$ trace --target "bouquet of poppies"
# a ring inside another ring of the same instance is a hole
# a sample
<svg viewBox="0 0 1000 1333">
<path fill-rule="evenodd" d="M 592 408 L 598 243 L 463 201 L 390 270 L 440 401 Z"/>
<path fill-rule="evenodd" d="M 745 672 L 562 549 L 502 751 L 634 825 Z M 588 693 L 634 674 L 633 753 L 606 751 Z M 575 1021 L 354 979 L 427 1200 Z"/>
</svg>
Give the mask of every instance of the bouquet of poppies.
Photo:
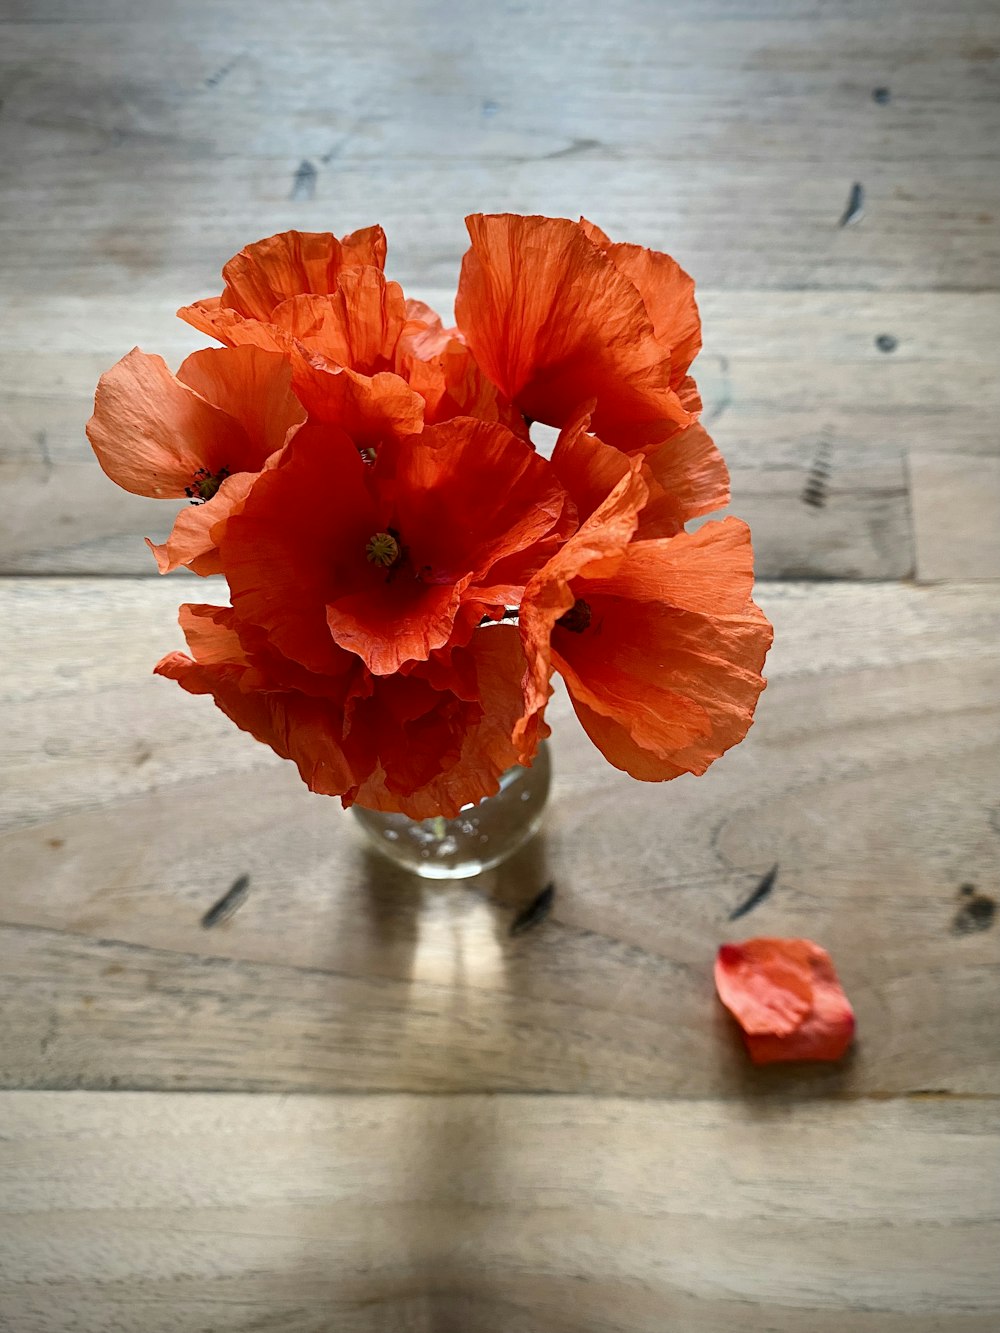
<svg viewBox="0 0 1000 1333">
<path fill-rule="evenodd" d="M 507 215 L 468 218 L 471 246 L 462 262 L 454 329 L 384 276 L 386 237 L 377 225 L 343 237 L 291 231 L 248 246 L 225 265 L 223 294 L 184 307 L 179 316 L 223 345 L 189 355 L 174 375 L 160 357 L 134 349 L 101 378 L 88 434 L 101 466 L 116 483 L 138 495 L 187 500 L 163 545 L 150 544 L 160 570 L 226 576 L 231 605 L 184 604 L 179 614 L 189 653 L 171 652 L 154 669 L 193 694 L 207 694 L 240 727 L 295 764 L 309 788 L 371 809 L 445 818 L 494 793 L 505 769 L 530 762 L 548 729 L 544 716 L 554 671 L 562 675 L 582 726 L 611 763 L 642 781 L 705 771 L 751 724 L 772 629 L 753 602 L 750 530 L 731 516 L 686 533 L 685 524 L 729 502 L 727 467 L 698 419 L 701 403 L 688 369 L 701 345 L 693 282 L 668 255 L 611 240 L 590 222 Z M 537 451 L 530 434 L 536 420 L 560 430 L 550 459 Z"/>
</svg>

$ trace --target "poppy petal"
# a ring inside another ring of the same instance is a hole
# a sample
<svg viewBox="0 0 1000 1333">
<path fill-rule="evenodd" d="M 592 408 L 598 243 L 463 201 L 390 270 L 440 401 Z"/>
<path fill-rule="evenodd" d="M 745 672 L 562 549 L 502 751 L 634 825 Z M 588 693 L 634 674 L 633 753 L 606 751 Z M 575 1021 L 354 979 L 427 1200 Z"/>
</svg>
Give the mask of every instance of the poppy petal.
<svg viewBox="0 0 1000 1333">
<path fill-rule="evenodd" d="M 584 573 L 611 572 L 623 558 L 648 492 L 640 473 L 640 460 L 631 460 L 628 471 L 605 500 L 526 586 L 519 613 L 519 626 L 528 666 L 525 680 L 526 712 L 517 732 L 523 735 L 544 708 L 551 693 L 552 656 L 551 639 L 555 622 L 573 606 L 577 596 L 571 588 L 571 580 Z"/>
<path fill-rule="evenodd" d="M 740 1024 L 752 1060 L 758 1064 L 795 1060 L 827 1061 L 841 1059 L 853 1039 L 855 1024 L 854 1013 L 839 981 L 829 953 L 808 939 L 757 938 L 738 944 L 722 944 L 715 963 L 715 983 L 720 998 Z"/>
<path fill-rule="evenodd" d="M 626 455 L 588 432 L 594 404 L 592 400 L 581 405 L 561 430 L 551 458 L 552 465 L 560 481 L 573 500 L 581 523 L 591 516 L 632 468 Z"/>
<path fill-rule="evenodd" d="M 395 762 L 394 751 L 383 753 L 380 766 L 352 796 L 357 803 L 371 809 L 397 811 L 417 820 L 435 817 L 455 818 L 463 808 L 498 792 L 500 776 L 515 764 L 531 762 L 540 740 L 548 734 L 548 728 L 538 718 L 530 734 L 519 745 L 512 740 L 515 724 L 523 717 L 524 699 L 520 684 L 526 662 L 515 626 L 495 626 L 476 632 L 467 651 L 475 668 L 480 705 L 478 722 L 464 727 L 458 757 L 426 784 L 404 796 L 391 790 L 386 779 L 386 766 L 391 770 Z"/>
<path fill-rule="evenodd" d="M 709 616 L 737 613 L 745 608 L 753 588 L 753 553 L 749 526 L 739 518 L 731 517 L 707 523 L 695 532 L 679 534 L 671 538 L 632 542 L 613 574 L 606 578 L 596 577 L 587 580 L 587 595 L 615 597 L 633 602 L 664 602 L 676 608 Z"/>
<path fill-rule="evenodd" d="M 458 418 L 425 429 L 397 451 L 396 488 L 409 525 L 405 534 L 418 566 L 429 566 L 433 580 L 456 579 L 469 574 L 477 587 L 491 585 L 490 570 L 501 561 L 541 540 L 562 519 L 566 496 L 550 463 L 501 424 Z"/>
<path fill-rule="evenodd" d="M 368 484 L 368 470 L 352 441 L 334 426 L 310 421 L 293 436 L 277 467 L 260 475 L 240 513 L 228 520 L 219 545 L 235 611 L 240 619 L 263 628 L 279 652 L 315 672 L 338 671 L 341 651 L 333 641 L 327 622 L 327 605 L 335 596 L 348 558 L 351 574 L 366 575 L 365 548 L 373 532 L 379 530 L 379 517 Z"/>
<path fill-rule="evenodd" d="M 279 328 L 267 321 L 249 318 L 230 308 L 221 306 L 217 297 L 177 309 L 177 314 L 179 318 L 228 347 L 253 346 L 265 351 L 286 353 L 291 345 L 292 337 L 288 331 Z"/>
<path fill-rule="evenodd" d="M 753 580 L 748 529 L 734 518 L 674 538 L 629 544 L 612 568 L 585 567 L 573 573 L 561 596 L 532 585 L 527 591 L 520 618 L 536 687 L 542 665 L 554 664 L 562 673 L 582 724 L 611 763 L 643 780 L 666 780 L 686 771 L 700 773 L 747 734 L 764 681 L 759 674 L 771 640 L 771 625 L 749 599 Z M 586 625 L 562 625 L 559 618 L 580 599 L 588 609 Z"/>
<path fill-rule="evenodd" d="M 428 424 L 437 424 L 461 416 L 470 416 L 486 422 L 500 422 L 527 443 L 531 442 L 524 416 L 515 406 L 501 396 L 497 388 L 480 369 L 468 347 L 457 338 L 449 338 L 437 354 L 429 359 L 415 353 L 401 337 L 395 353 L 395 369 L 425 401 L 425 418 Z"/>
<path fill-rule="evenodd" d="M 361 265 L 383 268 L 387 244 L 381 227 L 375 226 L 351 234 L 339 240 L 331 234 L 290 231 L 269 237 L 247 246 L 223 267 L 224 290 L 220 302 L 247 317 L 267 321 L 281 302 L 303 293 L 328 294 L 336 290 L 344 269 Z"/>
<path fill-rule="evenodd" d="M 769 623 L 753 602 L 739 615 L 703 616 L 655 603 L 630 603 L 594 600 L 594 613 L 602 623 L 607 649 L 598 645 L 589 651 L 558 628 L 552 639 L 575 706 L 578 698 L 588 713 L 577 712 L 591 737 L 612 764 L 644 780 L 667 780 L 683 772 L 702 773 L 727 750 L 746 737 L 764 682 L 759 673 L 772 637 Z M 592 724 L 591 714 L 607 717 L 623 731 Z M 680 728 L 682 733 L 663 743 L 658 739 Z M 616 737 L 613 754 L 606 746 L 609 737 Z"/>
<path fill-rule="evenodd" d="M 644 454 L 644 460 L 651 476 L 650 498 L 641 517 L 637 536 L 642 537 L 670 536 L 681 530 L 689 520 L 723 509 L 730 503 L 729 473 L 723 458 L 703 427 L 696 424 L 674 434 L 657 448 Z"/>
<path fill-rule="evenodd" d="M 335 292 L 325 295 L 307 293 L 292 296 L 275 307 L 270 316 L 271 323 L 318 352 L 331 362 L 367 374 L 392 369 L 393 354 L 406 320 L 405 304 L 401 288 L 395 282 L 387 282 L 380 270 L 368 267 L 343 270 Z"/>
<path fill-rule="evenodd" d="M 179 512 L 166 542 L 157 544 L 145 539 L 154 555 L 160 574 L 167 574 L 185 565 L 202 577 L 223 572 L 217 549 L 221 526 L 243 503 L 257 477 L 257 473 L 239 473 L 223 480 L 215 496 L 203 504 L 191 505 Z"/>
<path fill-rule="evenodd" d="M 472 244 L 463 261 L 456 308 L 458 323 L 480 365 L 502 392 L 530 417 L 561 427 L 584 400 L 597 398 L 592 427 L 602 440 L 627 450 L 656 442 L 692 420 L 671 387 L 670 356 L 657 340 L 638 289 L 584 234 L 578 225 L 568 220 L 508 215 L 473 215 L 466 220 Z"/>
<path fill-rule="evenodd" d="M 229 349 L 208 349 L 195 352 L 184 361 L 178 370 L 177 378 L 240 424 L 256 450 L 256 458 L 243 459 L 245 471 L 258 471 L 268 457 L 284 446 L 291 431 L 305 420 L 306 413 L 292 390 L 290 367 L 281 355 L 251 346 Z"/>
<path fill-rule="evenodd" d="M 175 377 L 161 357 L 134 349 L 100 378 L 95 397 L 95 411 L 87 425 L 87 436 L 105 473 L 118 485 L 135 494 L 157 498 L 182 497 L 202 470 L 212 475 L 259 469 L 260 453 L 238 422 Z"/>
<path fill-rule="evenodd" d="M 157 674 L 176 681 L 190 694 L 211 694 L 217 706 L 240 728 L 271 748 L 281 757 L 295 762 L 302 778 L 311 791 L 327 795 L 341 795 L 357 786 L 361 777 L 356 762 L 337 741 L 340 710 L 332 701 L 299 694 L 268 691 L 245 692 L 240 687 L 241 669 L 228 666 L 202 666 L 182 653 L 174 652 L 162 659 L 154 669 Z"/>
<path fill-rule="evenodd" d="M 358 448 L 376 448 L 387 435 L 398 439 L 419 433 L 423 424 L 424 401 L 398 376 L 388 372 L 380 372 L 370 377 L 333 364 L 320 355 L 297 343 L 291 350 L 291 365 L 296 393 L 312 419 L 336 424 L 352 439 Z"/>
<path fill-rule="evenodd" d="M 670 255 L 633 244 L 614 243 L 596 226 L 581 218 L 579 225 L 588 238 L 638 290 L 658 341 L 670 354 L 671 386 L 680 391 L 688 369 L 701 348 L 701 323 L 696 303 L 694 281 Z"/>
<path fill-rule="evenodd" d="M 452 341 L 461 340 L 462 336 L 457 328 L 445 329 L 440 315 L 427 304 L 419 300 L 407 299 L 405 303 L 406 321 L 400 337 L 400 343 L 403 351 L 422 361 L 431 361 L 440 355 Z"/>
<path fill-rule="evenodd" d="M 346 744 L 342 735 L 343 704 L 335 699 L 309 696 L 294 691 L 245 689 L 245 680 L 251 670 L 230 608 L 190 605 L 181 607 L 181 624 L 195 659 L 175 651 L 158 662 L 155 673 L 177 681 L 190 694 L 211 694 L 217 706 L 241 728 L 274 750 L 280 757 L 293 760 L 310 790 L 337 796 L 353 788 L 371 771 L 374 760 L 359 735 Z"/>
<path fill-rule="evenodd" d="M 456 583 L 429 585 L 404 575 L 398 581 L 370 580 L 363 591 L 338 596 L 327 605 L 326 613 L 330 636 L 341 648 L 357 654 L 374 675 L 386 676 L 398 671 L 406 662 L 424 659 L 449 641 L 468 578 Z"/>
</svg>

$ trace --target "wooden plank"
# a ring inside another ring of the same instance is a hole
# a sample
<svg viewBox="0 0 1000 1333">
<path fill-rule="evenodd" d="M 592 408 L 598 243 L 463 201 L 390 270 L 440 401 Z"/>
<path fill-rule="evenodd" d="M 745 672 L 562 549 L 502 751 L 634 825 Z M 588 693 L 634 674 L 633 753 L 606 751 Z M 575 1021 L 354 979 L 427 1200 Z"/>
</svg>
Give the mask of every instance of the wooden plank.
<svg viewBox="0 0 1000 1333">
<path fill-rule="evenodd" d="M 706 292 L 701 298 L 707 348 L 695 365 L 705 401 L 705 418 L 733 469 L 733 510 L 752 522 L 762 577 L 899 578 L 914 570 L 905 455 L 954 449 L 973 454 L 996 452 L 994 421 L 1000 402 L 990 351 L 1000 339 L 1000 296 L 984 294 Z M 162 297 L 56 297 L 11 303 L 12 322 L 0 340 L 0 427 L 0 482 L 14 499 L 0 538 L 0 570 L 8 572 L 154 574 L 143 536 L 163 539 L 176 508 L 124 495 L 111 485 L 96 466 L 83 433 L 97 377 L 136 342 L 176 363 L 206 340 L 177 321 L 161 274 Z M 417 285 L 415 293 L 447 311 L 454 292 Z M 891 354 L 879 351 L 876 340 L 886 333 L 897 341 Z M 819 490 L 811 484 L 818 468 L 824 479 Z"/>
<path fill-rule="evenodd" d="M 1000 1317 L 997 1268 L 1000 1141 L 993 1109 L 976 1102 L 793 1104 L 776 1117 L 766 1105 L 547 1098 L 303 1097 L 25 1093 L 0 1096 L 0 1304 L 16 1333 L 63 1333 L 70 1310 L 75 1329 L 142 1328 L 144 1333 L 261 1329 L 284 1333 L 475 1330 L 500 1333 L 728 1333 L 738 1327 L 789 1333 L 987 1333 Z"/>
<path fill-rule="evenodd" d="M 114 493 L 94 470 L 81 433 L 97 373 L 135 342 L 177 355 L 198 343 L 164 323 L 177 302 L 216 288 L 219 263 L 250 238 L 290 226 L 345 229 L 379 218 L 391 233 L 393 271 L 409 288 L 444 287 L 447 302 L 465 240 L 460 214 L 477 208 L 593 214 L 613 233 L 669 249 L 699 277 L 710 348 L 699 364 L 709 419 L 734 467 L 736 505 L 754 522 L 764 576 L 898 578 L 913 572 L 905 450 L 991 452 L 999 392 L 990 358 L 1000 323 L 1000 175 L 991 170 L 1000 122 L 993 80 L 1000 30 L 990 6 L 966 5 L 962 21 L 907 3 L 905 24 L 854 5 L 747 8 L 721 0 L 709 5 L 624 3 L 611 26 L 590 0 L 555 18 L 547 6 L 456 11 L 445 25 L 384 0 L 327 24 L 308 0 L 288 5 L 278 34 L 270 10 L 254 3 L 193 9 L 187 0 L 125 7 L 105 0 L 94 6 L 7 7 L 0 70 L 4 78 L 0 182 L 11 222 L 0 219 L 0 279 L 9 300 L 0 349 L 0 482 L 14 499 L 0 545 L 0 572 L 148 573 L 141 535 L 164 536 L 162 511 Z M 818 454 L 831 450 L 834 473 L 822 506 L 803 504 Z M 864 187 L 864 217 L 841 226 L 854 182 Z M 304 161 L 313 169 L 308 190 L 293 184 Z"/>
<path fill-rule="evenodd" d="M 585 153 L 633 154 L 679 161 L 765 157 L 827 165 L 991 159 L 1000 110 L 991 81 L 1000 31 L 995 14 L 958 24 L 954 15 L 910 16 L 906 25 L 884 21 L 883 11 L 852 17 L 833 12 L 804 24 L 761 17 L 713 18 L 711 5 L 685 16 L 676 5 L 621 4 L 614 25 L 601 24 L 596 0 L 585 0 L 570 15 L 546 5 L 520 10 L 514 23 L 505 5 L 482 14 L 458 8 L 445 26 L 431 13 L 401 11 L 396 0 L 384 0 L 316 25 L 316 8 L 288 6 L 282 32 L 275 32 L 267 7 L 258 3 L 206 12 L 189 5 L 135 5 L 130 22 L 93 21 L 51 26 L 8 24 L 0 69 L 17 75 L 6 114 L 22 132 L 19 151 L 99 151 L 137 136 L 168 141 L 179 156 L 225 156 L 236 148 L 251 154 L 346 160 L 377 150 L 385 160 L 409 159 L 419 147 L 427 158 L 506 163 Z M 889 97 L 877 101 L 872 90 L 888 83 Z"/>
<path fill-rule="evenodd" d="M 217 583 L 35 579 L 2 584 L 0 628 L 10 664 L 3 688 L 7 745 L 2 800 L 3 1032 L 0 1073 L 5 1086 L 409 1090 L 538 1089 L 664 1095 L 825 1089 L 843 1096 L 939 1089 L 971 1093 L 1000 1092 L 995 975 L 998 936 L 988 912 L 980 930 L 961 930 L 964 884 L 992 898 L 998 869 L 995 594 L 991 586 L 764 585 L 760 599 L 777 626 L 768 687 L 751 737 L 701 779 L 643 785 L 611 770 L 576 726 L 562 695 L 553 705 L 556 787 L 544 840 L 510 865 L 463 886 L 421 885 L 368 855 L 336 803 L 306 794 L 296 775 L 210 707 L 147 675 L 153 661 L 179 641 L 172 619 L 179 596 L 221 598 Z M 844 1067 L 752 1072 L 712 994 L 711 961 L 719 941 L 759 934 L 808 935 L 831 949 L 859 1013 L 861 1043 Z M 514 915 L 550 877 L 559 885 L 553 915 L 542 928 L 511 940 L 507 933 Z M 242 873 L 251 876 L 251 897 L 229 922 L 205 931 L 199 919 Z M 775 890 L 750 918 L 729 925 L 728 914 L 775 861 L 781 866 Z"/>
<path fill-rule="evenodd" d="M 926 580 L 1000 578 L 1000 458 L 928 455 L 913 458 L 910 465 L 917 568 L 918 577 Z"/>
<path fill-rule="evenodd" d="M 131 0 L 6 0 L 0 23 L 63 26 L 79 23 L 146 26 L 157 16 L 169 15 L 172 23 L 191 22 L 200 17 L 213 19 L 221 25 L 231 25 L 247 13 L 247 5 L 239 0 L 218 0 L 207 16 L 196 0 L 170 0 L 169 5 L 155 6 L 148 0 L 138 4 Z M 816 23 L 831 17 L 830 0 L 767 0 L 751 4 L 746 0 L 670 0 L 670 15 L 705 21 L 748 20 L 778 20 Z M 886 0 L 880 11 L 890 17 L 924 21 L 941 17 L 940 7 L 931 0 Z M 978 22 L 990 23 L 996 16 L 991 0 L 957 0 L 948 14 L 964 22 L 974 39 Z M 326 13 L 325 0 L 288 0 L 288 25 L 306 24 L 315 30 Z M 872 17 L 869 0 L 837 0 L 837 18 L 864 22 Z M 663 12 L 655 0 L 627 0 L 622 7 L 624 19 L 636 20 Z M 566 27 L 575 19 L 586 24 L 591 15 L 586 2 L 566 17 Z M 521 19 L 530 12 L 515 2 L 504 7 L 509 16 Z M 386 10 L 376 7 L 375 14 L 381 16 Z M 289 30 L 274 33 L 276 40 Z M 383 38 L 393 35 L 382 31 Z"/>
<path fill-rule="evenodd" d="M 846 443 L 830 444 L 830 434 L 821 429 L 792 448 L 766 447 L 748 466 L 732 465 L 732 511 L 751 524 L 758 572 L 761 578 L 893 579 L 910 576 L 914 566 L 907 470 L 901 451 L 861 451 Z M 116 490 L 90 457 L 54 462 L 47 432 L 36 441 L 36 460 L 0 462 L 0 487 L 16 498 L 0 538 L 0 573 L 118 575 L 158 578 L 155 564 L 143 538 L 164 541 L 178 507 L 174 504 L 141 499 Z"/>
<path fill-rule="evenodd" d="M 45 287 L 98 295 L 107 291 L 109 273 L 124 292 L 151 273 L 166 273 L 197 291 L 214 285 L 220 263 L 250 240 L 289 228 L 339 231 L 381 220 L 392 240 L 396 272 L 437 286 L 455 282 L 456 259 L 467 245 L 462 218 L 474 211 L 537 212 L 555 216 L 590 215 L 609 231 L 672 252 L 705 288 L 979 291 L 1000 289 L 1000 187 L 990 163 L 935 167 L 878 165 L 860 172 L 856 161 L 838 171 L 763 158 L 720 163 L 668 162 L 596 154 L 527 162 L 430 162 L 416 149 L 408 161 L 384 161 L 375 144 L 358 161 L 317 165 L 315 194 L 291 199 L 303 152 L 270 158 L 181 163 L 141 141 L 139 146 L 88 153 L 84 161 L 38 162 L 0 178 L 11 216 L 36 219 L 31 230 L 0 225 L 3 285 L 15 297 L 37 294 L 42 273 Z M 856 226 L 840 226 L 853 185 L 863 175 L 866 215 Z"/>
<path fill-rule="evenodd" d="M 205 277 L 246 238 L 291 226 L 353 225 L 378 215 L 391 230 L 405 274 L 445 283 L 463 239 L 459 214 L 481 208 L 558 213 L 597 212 L 603 225 L 672 249 L 708 287 L 980 288 L 1000 286 L 1000 189 L 994 163 L 1000 112 L 992 74 L 1000 48 L 1000 25 L 989 5 L 970 5 L 963 20 L 905 5 L 906 23 L 850 6 L 805 6 L 801 21 L 726 5 L 623 3 L 610 26 L 594 0 L 554 12 L 549 6 L 456 8 L 445 25 L 420 12 L 401 17 L 396 0 L 384 0 L 328 23 L 314 4 L 288 5 L 279 34 L 268 6 L 128 5 L 126 15 L 104 0 L 93 9 L 74 7 L 75 23 L 8 23 L 0 63 L 6 86 L 0 133 L 11 222 L 0 224 L 0 270 L 11 293 L 36 294 L 40 284 L 105 292 L 110 268 L 123 289 L 159 270 L 181 278 L 200 264 Z M 858 225 L 840 226 L 853 183 L 865 187 L 865 213 Z M 303 161 L 312 168 L 307 189 L 294 184 Z"/>
</svg>

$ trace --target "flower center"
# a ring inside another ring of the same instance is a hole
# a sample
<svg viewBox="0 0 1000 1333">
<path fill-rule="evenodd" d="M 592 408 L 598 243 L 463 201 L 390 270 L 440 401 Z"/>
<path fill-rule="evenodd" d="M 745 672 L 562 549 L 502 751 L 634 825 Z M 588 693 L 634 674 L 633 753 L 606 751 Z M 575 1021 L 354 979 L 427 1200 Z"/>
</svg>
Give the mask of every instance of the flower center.
<svg viewBox="0 0 1000 1333">
<path fill-rule="evenodd" d="M 592 618 L 592 611 L 589 603 L 582 599 L 577 599 L 572 608 L 557 620 L 556 624 L 560 627 L 574 633 L 581 633 L 590 627 Z"/>
<path fill-rule="evenodd" d="M 366 544 L 366 557 L 370 563 L 383 568 L 391 568 L 397 564 L 401 557 L 402 551 L 397 535 L 392 530 L 375 533 Z"/>
<path fill-rule="evenodd" d="M 205 468 L 198 469 L 194 474 L 191 485 L 185 487 L 185 494 L 193 504 L 201 504 L 213 498 L 218 491 L 222 483 L 230 474 L 228 467 L 223 467 L 216 473 L 211 473 Z"/>
</svg>

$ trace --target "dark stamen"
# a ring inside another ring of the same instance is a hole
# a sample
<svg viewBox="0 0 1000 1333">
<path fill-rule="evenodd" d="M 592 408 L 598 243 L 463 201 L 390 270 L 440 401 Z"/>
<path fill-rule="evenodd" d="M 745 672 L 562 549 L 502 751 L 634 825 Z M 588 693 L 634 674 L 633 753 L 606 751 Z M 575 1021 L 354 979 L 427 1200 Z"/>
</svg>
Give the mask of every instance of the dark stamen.
<svg viewBox="0 0 1000 1333">
<path fill-rule="evenodd" d="M 390 569 L 398 563 L 402 553 L 397 534 L 389 530 L 373 534 L 366 546 L 366 556 L 369 562 L 383 568 Z"/>
<path fill-rule="evenodd" d="M 198 469 L 195 473 L 191 485 L 185 487 L 185 494 L 193 504 L 202 504 L 213 498 L 218 491 L 223 481 L 231 475 L 228 467 L 223 467 L 216 473 L 211 473 L 205 468 Z"/>
<path fill-rule="evenodd" d="M 590 627 L 592 619 L 592 611 L 589 603 L 582 599 L 577 599 L 572 608 L 557 620 L 557 626 L 574 633 L 582 633 Z"/>
</svg>

